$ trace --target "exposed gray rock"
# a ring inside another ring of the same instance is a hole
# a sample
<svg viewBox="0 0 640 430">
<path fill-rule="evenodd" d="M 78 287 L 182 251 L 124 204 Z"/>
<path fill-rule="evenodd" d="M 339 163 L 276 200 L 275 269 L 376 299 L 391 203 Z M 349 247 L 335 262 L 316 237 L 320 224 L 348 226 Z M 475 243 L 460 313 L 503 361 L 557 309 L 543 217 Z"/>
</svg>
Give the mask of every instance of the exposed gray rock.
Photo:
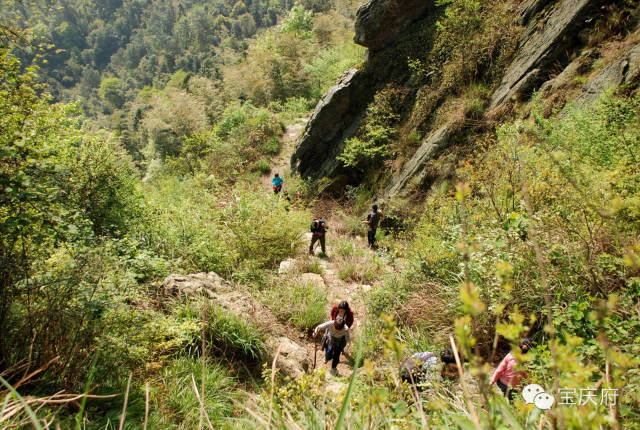
<svg viewBox="0 0 640 430">
<path fill-rule="evenodd" d="M 371 0 L 358 8 L 355 25 L 355 33 L 354 40 L 355 42 L 372 50 L 379 50 L 386 46 L 390 40 L 413 22 L 421 18 L 433 4 L 433 0 Z"/>
<path fill-rule="evenodd" d="M 578 105 L 591 104 L 596 100 L 606 91 L 616 87 L 623 83 L 628 62 L 626 58 L 623 58 L 618 60 L 606 67 L 588 84 L 583 87 L 581 92 L 575 99 L 573 104 Z"/>
<path fill-rule="evenodd" d="M 628 58 L 628 67 L 625 78 L 625 84 L 631 84 L 640 81 L 640 44 L 637 44 L 630 52 Z"/>
<path fill-rule="evenodd" d="M 293 379 L 295 379 L 303 375 L 304 370 L 308 368 L 308 364 L 310 360 L 307 350 L 287 337 L 282 336 L 280 337 L 271 337 L 266 340 L 267 347 L 271 350 L 274 356 L 277 350 L 279 353 L 276 362 L 276 367 L 282 371 L 285 374 Z M 303 363 L 307 363 L 307 366 L 303 369 L 300 364 Z"/>
<path fill-rule="evenodd" d="M 281 274 L 286 274 L 291 272 L 295 270 L 296 263 L 296 259 L 288 259 L 282 261 L 279 266 L 278 273 Z"/>
<path fill-rule="evenodd" d="M 280 353 L 276 364 L 284 373 L 293 378 L 297 378 L 309 368 L 309 358 L 305 347 L 292 341 L 285 336 L 287 328 L 278 322 L 275 316 L 259 302 L 252 297 L 250 293 L 237 286 L 231 284 L 213 272 L 185 275 L 173 274 L 166 277 L 163 283 L 164 294 L 181 297 L 188 297 L 196 295 L 203 295 L 216 303 L 226 310 L 233 313 L 263 329 L 268 335 L 265 343 L 273 356 L 280 345 Z"/>
<path fill-rule="evenodd" d="M 583 87 L 581 92 L 575 99 L 572 105 L 576 106 L 592 104 L 605 92 L 615 88 L 623 84 L 631 84 L 640 80 L 640 44 L 637 44 L 618 59 L 604 68 L 587 84 Z"/>
<path fill-rule="evenodd" d="M 423 183 L 426 173 L 426 168 L 428 161 L 440 155 L 444 149 L 448 147 L 451 141 L 452 135 L 451 127 L 447 125 L 439 129 L 430 135 L 421 145 L 414 155 L 403 167 L 401 171 L 392 178 L 384 193 L 385 197 L 391 197 L 402 193 L 410 182 Z"/>
<path fill-rule="evenodd" d="M 498 88 L 494 93 L 489 107 L 493 108 L 508 100 L 519 91 L 530 90 L 529 85 L 522 85 L 523 80 L 531 79 L 531 72 L 535 69 L 545 70 L 548 65 L 556 60 L 575 44 L 568 41 L 576 36 L 576 29 L 580 27 L 591 7 L 598 3 L 597 0 L 562 0 L 549 14 L 540 29 L 537 21 L 532 21 L 524 31 L 519 42 L 519 47 L 514 59 L 509 66 Z"/>
<path fill-rule="evenodd" d="M 524 26 L 528 24 L 530 20 L 548 4 L 553 0 L 527 0 L 522 3 L 519 9 L 519 14 L 518 21 L 519 25 Z"/>
<path fill-rule="evenodd" d="M 303 273 L 301 276 L 301 282 L 304 284 L 309 284 L 319 288 L 324 289 L 326 286 L 323 278 L 321 275 L 314 273 Z"/>
<path fill-rule="evenodd" d="M 374 91 L 369 82 L 363 78 L 358 70 L 352 69 L 344 73 L 337 84 L 329 90 L 317 105 L 309 121 L 306 126 L 305 131 L 291 159 L 292 170 L 297 172 L 304 178 L 318 179 L 324 177 L 336 176 L 342 165 L 336 158 L 342 151 L 346 139 L 353 136 L 362 118 L 364 110 Z"/>
</svg>

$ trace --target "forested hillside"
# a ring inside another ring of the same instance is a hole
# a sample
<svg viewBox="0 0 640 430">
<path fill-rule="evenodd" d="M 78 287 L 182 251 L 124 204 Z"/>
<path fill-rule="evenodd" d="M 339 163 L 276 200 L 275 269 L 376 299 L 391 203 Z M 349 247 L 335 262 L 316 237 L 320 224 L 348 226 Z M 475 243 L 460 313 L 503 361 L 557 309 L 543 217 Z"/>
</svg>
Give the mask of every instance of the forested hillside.
<svg viewBox="0 0 640 430">
<path fill-rule="evenodd" d="M 45 2 L 5 1 L 0 6 L 0 379 L 0 428 L 74 429 L 361 428 L 567 429 L 640 428 L 640 168 L 640 7 L 636 1 L 556 0 L 299 0 L 58 0 Z M 330 308 L 348 300 L 355 317 L 345 355 L 336 352 L 338 325 L 326 341 L 333 351 L 326 356 L 313 329 L 330 318 Z M 327 220 L 326 247 L 308 240 L 320 238 L 312 218 Z M 284 178 L 283 192 L 276 192 L 274 173 Z M 400 367 L 418 367 L 410 377 Z"/>
</svg>

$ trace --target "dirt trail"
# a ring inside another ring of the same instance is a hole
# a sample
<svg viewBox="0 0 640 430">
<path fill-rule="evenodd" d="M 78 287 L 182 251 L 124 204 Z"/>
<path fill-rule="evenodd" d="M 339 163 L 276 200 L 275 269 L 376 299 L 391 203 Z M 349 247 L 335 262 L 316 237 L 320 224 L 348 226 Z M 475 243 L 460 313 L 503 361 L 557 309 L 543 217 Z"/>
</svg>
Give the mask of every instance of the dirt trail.
<svg viewBox="0 0 640 430">
<path fill-rule="evenodd" d="M 348 301 L 355 315 L 352 336 L 354 339 L 363 327 L 366 317 L 366 308 L 363 296 L 373 287 L 369 285 L 363 285 L 353 282 L 346 282 L 340 279 L 339 273 L 340 269 L 338 258 L 335 258 L 334 245 L 339 240 L 349 240 L 354 242 L 356 248 L 365 248 L 365 241 L 339 234 L 341 221 L 338 216 L 334 216 L 336 210 L 330 206 L 322 208 L 316 206 L 315 211 L 324 213 L 318 214 L 326 219 L 330 227 L 327 237 L 327 252 L 329 258 L 311 257 L 318 258 L 322 269 L 322 274 L 303 273 L 301 276 L 304 280 L 316 283 L 319 287 L 324 288 L 327 293 L 326 313 L 328 321 L 330 308 L 343 300 Z M 291 156 L 295 148 L 296 141 L 304 129 L 307 119 L 298 119 L 297 123 L 286 127 L 285 132 L 281 139 L 282 145 L 281 152 L 271 162 L 271 173 L 262 177 L 261 182 L 264 187 L 271 190 L 271 179 L 274 173 L 278 172 L 281 176 L 289 170 Z M 330 368 L 330 363 L 325 364 L 323 351 L 311 339 L 307 339 L 306 344 L 312 364 L 314 351 L 316 356 L 316 369 L 325 366 L 328 372 Z M 338 368 L 339 375 L 346 378 L 350 377 L 353 369 L 350 360 L 343 353 Z M 311 233 L 307 233 L 305 246 L 297 257 L 286 262 L 292 266 L 300 266 L 308 257 L 306 247 L 311 238 Z M 342 378 L 332 378 L 325 389 L 338 392 L 345 385 Z M 348 351 L 354 353 L 352 345 L 348 345 Z M 287 185 L 285 181 L 285 192 Z"/>
<path fill-rule="evenodd" d="M 271 160 L 271 173 L 261 176 L 261 184 L 266 188 L 270 190 L 272 189 L 271 181 L 273 174 L 278 173 L 283 178 L 285 173 L 289 169 L 291 156 L 295 148 L 296 141 L 303 131 L 309 118 L 298 118 L 295 123 L 290 125 L 285 128 L 285 131 L 280 140 L 281 142 L 281 149 L 279 153 L 275 158 Z M 287 185 L 285 181 L 284 187 L 285 192 Z"/>
<path fill-rule="evenodd" d="M 331 228 L 341 221 L 331 216 L 326 218 L 330 228 L 327 234 L 327 251 L 328 257 L 312 256 L 307 255 L 307 247 L 312 235 L 307 232 L 305 244 L 296 258 L 287 260 L 281 264 L 281 270 L 285 269 L 284 277 L 287 270 L 295 271 L 295 267 L 309 267 L 310 260 L 317 259 L 321 269 L 321 274 L 311 273 L 301 273 L 297 275 L 300 282 L 306 282 L 311 283 L 324 290 L 327 294 L 327 301 L 325 306 L 326 320 L 330 317 L 329 312 L 333 306 L 344 300 L 348 302 L 354 313 L 354 324 L 351 329 L 352 340 L 356 338 L 364 326 L 366 319 L 366 308 L 364 298 L 365 294 L 372 289 L 371 285 L 361 284 L 340 279 L 340 269 L 344 263 L 336 253 L 334 245 L 341 241 L 352 241 L 356 248 L 364 248 L 365 242 L 355 238 L 333 233 Z M 306 338 L 298 340 L 306 346 L 311 365 L 314 361 L 314 350 L 315 354 L 316 369 L 325 367 L 328 373 L 331 367 L 331 363 L 325 363 L 324 351 L 321 350 L 319 342 L 315 345 L 313 339 Z M 342 354 L 337 369 L 340 377 L 350 378 L 352 372 L 351 355 L 346 356 Z M 338 391 L 345 387 L 345 379 L 339 378 L 331 378 L 325 389 L 331 391 Z M 353 344 L 349 344 L 347 350 L 350 354 L 354 353 Z M 320 251 L 318 246 L 316 254 Z M 364 252 L 372 252 L 368 250 Z"/>
<path fill-rule="evenodd" d="M 353 282 L 346 282 L 340 279 L 339 274 L 339 267 L 334 258 L 335 253 L 331 244 L 338 237 L 327 237 L 327 253 L 330 258 L 319 260 L 323 270 L 322 277 L 324 281 L 327 294 L 327 313 L 335 305 L 344 300 L 348 302 L 354 314 L 354 324 L 352 328 L 351 336 L 355 339 L 364 325 L 366 318 L 366 308 L 364 298 L 365 293 L 369 291 L 372 287 L 369 285 L 363 285 Z M 352 372 L 352 366 L 348 358 L 342 355 L 338 367 L 338 372 L 340 376 L 350 377 Z M 324 352 L 318 347 L 316 354 L 316 367 L 326 366 L 329 370 L 330 364 L 324 364 Z M 346 349 L 351 353 L 356 353 L 350 344 Z M 358 245 L 357 241 L 352 238 L 345 238 L 354 241 Z M 314 346 L 312 342 L 310 347 Z M 326 221 L 330 222 L 330 218 Z"/>
</svg>

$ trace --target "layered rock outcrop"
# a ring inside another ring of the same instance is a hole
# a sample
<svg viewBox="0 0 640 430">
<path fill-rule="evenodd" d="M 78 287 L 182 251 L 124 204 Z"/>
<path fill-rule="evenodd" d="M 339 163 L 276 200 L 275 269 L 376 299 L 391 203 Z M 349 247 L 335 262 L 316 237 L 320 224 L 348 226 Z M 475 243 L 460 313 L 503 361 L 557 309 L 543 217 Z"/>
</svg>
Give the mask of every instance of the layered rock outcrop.
<svg viewBox="0 0 640 430">
<path fill-rule="evenodd" d="M 346 140 L 355 134 L 364 116 L 366 108 L 380 84 L 384 84 L 384 79 L 379 83 L 369 74 L 356 70 L 349 70 L 343 74 L 338 83 L 328 91 L 318 104 L 291 159 L 292 170 L 297 172 L 304 178 L 319 179 L 323 177 L 334 178 L 339 177 L 341 184 L 346 181 L 345 170 L 336 158 L 342 152 Z M 397 37 L 410 29 L 415 22 L 424 18 L 433 6 L 433 0 L 371 0 L 359 8 L 357 14 L 354 39 L 358 44 L 369 48 L 369 60 L 381 50 L 393 49 L 394 43 Z"/>
<path fill-rule="evenodd" d="M 428 0 L 372 0 L 359 7 L 356 17 L 355 32 L 354 41 L 359 44 L 368 48 L 373 51 L 382 49 L 390 44 L 396 35 L 406 29 L 409 25 L 422 17 L 432 5 L 434 1 Z"/>
<path fill-rule="evenodd" d="M 356 69 L 351 69 L 344 73 L 337 84 L 329 90 L 317 105 L 306 127 L 303 135 L 291 159 L 292 170 L 297 171 L 302 177 L 316 179 L 335 176 L 340 173 L 341 163 L 335 158 L 343 151 L 344 141 L 354 134 L 362 118 L 363 111 L 375 91 L 369 86 L 366 78 Z"/>
<path fill-rule="evenodd" d="M 386 64 L 394 50 L 402 51 L 403 44 L 435 25 L 435 6 L 433 0 L 371 0 L 358 10 L 354 41 L 369 48 L 368 60 L 361 72 L 352 70 L 345 74 L 337 85 L 331 89 L 318 105 L 292 160 L 292 168 L 304 177 L 316 179 L 327 177 L 335 180 L 349 177 L 353 183 L 354 176 L 335 159 L 343 150 L 345 140 L 353 136 L 364 117 L 366 108 L 376 92 L 390 82 L 396 85 L 411 87 L 412 81 L 405 69 Z M 584 74 L 585 63 L 573 61 L 587 39 L 583 33 L 604 10 L 598 0 L 524 0 L 519 5 L 515 19 L 523 27 L 515 53 L 489 101 L 489 109 L 498 114 L 514 100 L 528 97 L 547 81 L 546 89 L 565 86 L 559 82 L 574 81 L 575 73 Z M 418 150 L 398 171 L 392 174 L 384 190 L 384 196 L 389 197 L 406 192 L 411 184 L 422 185 L 428 182 L 430 161 L 437 157 L 457 139 L 452 135 L 453 123 L 427 132 Z M 635 82 L 640 74 L 638 63 L 639 52 L 635 47 L 618 61 L 611 63 L 583 88 L 577 100 L 592 101 L 608 88 L 625 83 Z M 404 109 L 411 110 L 417 107 L 406 105 Z M 551 79 L 556 72 L 561 72 L 555 79 Z"/>
<path fill-rule="evenodd" d="M 271 352 L 272 356 L 279 350 L 276 366 L 292 379 L 300 376 L 309 368 L 310 362 L 307 351 L 304 346 L 291 340 L 286 327 L 278 322 L 275 316 L 259 302 L 252 297 L 250 293 L 237 286 L 231 284 L 213 272 L 185 275 L 173 274 L 164 279 L 163 288 L 165 294 L 174 296 L 189 297 L 196 295 L 202 295 L 228 311 L 237 315 L 261 328 L 266 335 L 265 343 Z"/>
<path fill-rule="evenodd" d="M 588 84 L 583 87 L 581 92 L 576 98 L 575 103 L 579 105 L 590 104 L 597 100 L 603 92 L 613 89 L 623 84 L 630 84 L 638 81 L 640 77 L 640 43 L 634 47 L 626 54 L 609 65 L 599 72 Z"/>
<path fill-rule="evenodd" d="M 576 45 L 577 30 L 581 28 L 589 11 L 597 4 L 598 0 L 562 0 L 556 7 L 552 9 L 542 22 L 541 28 L 537 20 L 531 21 L 522 34 L 519 41 L 519 46 L 515 57 L 506 71 L 500 84 L 491 97 L 490 107 L 494 108 L 518 94 L 529 93 L 548 78 L 549 65 L 555 62 L 572 50 Z"/>
<path fill-rule="evenodd" d="M 425 179 L 427 162 L 437 157 L 450 145 L 453 133 L 451 127 L 445 126 L 439 129 L 426 138 L 414 155 L 403 167 L 399 173 L 393 176 L 384 193 L 385 197 L 393 196 L 401 193 L 410 183 L 421 184 Z"/>
</svg>

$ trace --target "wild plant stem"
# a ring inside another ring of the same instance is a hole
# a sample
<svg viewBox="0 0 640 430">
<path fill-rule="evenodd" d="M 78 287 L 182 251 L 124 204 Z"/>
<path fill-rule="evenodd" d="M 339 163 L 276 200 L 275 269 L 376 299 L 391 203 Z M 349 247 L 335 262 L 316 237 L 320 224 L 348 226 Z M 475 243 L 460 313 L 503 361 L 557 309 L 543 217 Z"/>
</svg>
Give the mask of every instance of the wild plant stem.
<svg viewBox="0 0 640 430">
<path fill-rule="evenodd" d="M 130 373 L 128 379 L 125 395 L 124 399 L 123 408 L 121 416 L 118 430 L 123 430 L 126 417 L 126 413 L 128 400 L 129 393 L 131 380 L 132 378 L 132 373 Z"/>
<path fill-rule="evenodd" d="M 460 384 L 463 390 L 463 394 L 468 408 L 471 415 L 472 419 L 478 430 L 483 430 L 478 416 L 469 394 L 468 389 L 464 380 L 464 374 L 461 360 L 453 336 L 450 336 L 450 343 L 454 353 L 460 381 Z"/>
</svg>

